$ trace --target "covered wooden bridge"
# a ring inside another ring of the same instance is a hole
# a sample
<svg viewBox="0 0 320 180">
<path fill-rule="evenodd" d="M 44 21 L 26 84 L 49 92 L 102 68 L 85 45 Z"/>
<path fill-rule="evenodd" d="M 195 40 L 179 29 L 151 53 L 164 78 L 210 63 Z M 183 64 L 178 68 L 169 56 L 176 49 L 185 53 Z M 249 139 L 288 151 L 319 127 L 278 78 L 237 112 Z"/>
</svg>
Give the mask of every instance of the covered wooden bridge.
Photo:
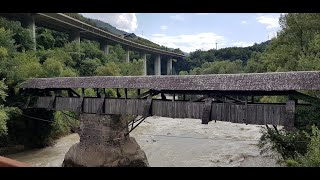
<svg viewBox="0 0 320 180">
<path fill-rule="evenodd" d="M 139 115 L 144 117 L 151 116 L 159 116 L 175 118 L 189 118 L 202 119 L 202 123 L 206 124 L 211 120 L 226 121 L 237 123 L 256 124 L 262 125 L 266 124 L 283 125 L 290 130 L 294 125 L 294 116 L 296 106 L 308 105 L 320 102 L 318 98 L 312 97 L 302 93 L 305 90 L 320 90 L 320 72 L 310 71 L 308 72 L 290 72 L 268 73 L 234 74 L 169 76 L 106 76 L 81 77 L 37 78 L 26 81 L 21 86 L 24 90 L 26 96 L 29 96 L 25 108 L 44 108 L 52 110 L 60 110 L 71 111 L 79 113 L 98 114 Z M 263 103 L 255 102 L 255 96 L 287 96 L 289 100 L 285 103 Z M 108 97 L 105 92 L 108 88 L 115 89 L 117 93 L 117 97 Z M 85 91 L 89 88 L 94 88 L 96 92 L 94 97 L 85 96 Z M 136 90 L 135 96 L 129 96 L 128 91 Z M 120 90 L 124 92 L 121 96 Z"/>
</svg>

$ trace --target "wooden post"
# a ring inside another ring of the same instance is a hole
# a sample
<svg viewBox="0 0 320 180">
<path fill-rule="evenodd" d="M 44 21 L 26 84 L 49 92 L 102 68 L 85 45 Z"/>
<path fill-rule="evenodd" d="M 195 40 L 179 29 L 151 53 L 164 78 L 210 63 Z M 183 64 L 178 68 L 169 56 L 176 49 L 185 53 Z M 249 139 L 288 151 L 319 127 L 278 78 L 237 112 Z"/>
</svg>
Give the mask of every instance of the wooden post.
<svg viewBox="0 0 320 180">
<path fill-rule="evenodd" d="M 121 95 L 118 88 L 116 89 L 117 97 L 118 98 L 122 97 L 121 96 Z"/>
<path fill-rule="evenodd" d="M 73 95 L 70 89 L 68 89 L 68 95 L 69 97 L 73 97 Z"/>
<path fill-rule="evenodd" d="M 100 97 L 100 95 L 99 88 L 96 88 L 96 95 L 99 99 Z"/>
<path fill-rule="evenodd" d="M 127 93 L 127 88 L 123 89 L 125 90 L 125 99 L 127 99 L 128 98 Z"/>
<path fill-rule="evenodd" d="M 140 95 L 141 93 L 140 89 L 137 89 L 137 95 Z"/>
<path fill-rule="evenodd" d="M 183 95 L 183 101 L 187 100 L 186 99 L 186 95 L 184 93 Z"/>
<path fill-rule="evenodd" d="M 248 124 L 248 98 L 246 95 L 245 100 L 245 120 L 247 126 Z"/>
<path fill-rule="evenodd" d="M 161 98 L 162 100 L 166 100 L 166 95 L 165 97 L 164 93 L 161 92 Z"/>
<path fill-rule="evenodd" d="M 212 98 L 209 98 L 205 99 L 205 102 L 203 111 L 202 120 L 202 124 L 208 124 L 209 121 L 211 121 L 211 116 L 212 102 Z"/>
<path fill-rule="evenodd" d="M 289 131 L 293 130 L 294 128 L 295 115 L 296 103 L 297 101 L 294 99 L 289 98 L 289 99 L 286 104 L 286 116 L 284 124 L 284 128 Z"/>
<path fill-rule="evenodd" d="M 143 116 L 141 116 L 145 118 L 147 117 L 151 115 L 152 115 L 152 108 L 151 110 L 152 106 L 152 95 L 149 95 L 147 98 L 147 99 L 144 105 Z"/>
<path fill-rule="evenodd" d="M 251 96 L 251 103 L 254 103 L 254 96 Z"/>
</svg>

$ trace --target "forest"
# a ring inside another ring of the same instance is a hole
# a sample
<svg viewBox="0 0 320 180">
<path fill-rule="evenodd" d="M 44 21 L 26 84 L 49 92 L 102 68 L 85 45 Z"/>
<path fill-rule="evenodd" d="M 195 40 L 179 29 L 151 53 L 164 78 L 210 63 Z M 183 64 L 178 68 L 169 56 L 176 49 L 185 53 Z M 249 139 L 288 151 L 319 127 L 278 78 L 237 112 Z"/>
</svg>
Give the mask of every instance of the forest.
<svg viewBox="0 0 320 180">
<path fill-rule="evenodd" d="M 125 50 L 119 45 L 111 47 L 109 54 L 105 54 L 100 48 L 97 42 L 85 40 L 81 41 L 80 46 L 73 42 L 69 42 L 67 34 L 39 27 L 36 30 L 37 50 L 33 51 L 33 43 L 30 30 L 21 26 L 20 22 L 0 18 L 0 148 L 22 145 L 26 148 L 36 148 L 51 145 L 55 139 L 71 132 L 80 123 L 76 121 L 68 121 L 62 112 L 36 111 L 22 109 L 25 99 L 19 90 L 19 84 L 30 78 L 45 77 L 94 76 L 96 75 L 107 76 L 143 75 L 143 62 L 137 52 L 130 52 L 131 63 L 125 63 Z M 182 61 L 178 61 L 174 63 L 176 74 L 183 75 L 243 73 L 251 73 L 320 70 L 320 13 L 288 13 L 278 18 L 281 28 L 276 37 L 268 41 L 248 47 L 230 47 L 217 50 L 213 49 L 206 51 L 199 50 L 192 52 Z M 295 130 L 290 132 L 274 127 L 267 127 L 263 129 L 263 134 L 259 144 L 262 153 L 270 149 L 277 151 L 281 157 L 280 163 L 290 166 L 320 166 L 320 133 L 319 128 L 320 104 L 305 108 L 299 108 L 296 115 Z M 258 100 L 264 102 L 284 102 L 284 97 L 263 97 Z M 148 74 L 153 74 L 153 57 L 147 55 Z M 25 115 L 36 116 L 49 121 L 47 122 L 34 120 Z M 320 92 L 303 92 L 316 97 L 320 97 Z M 142 40 L 147 45 L 153 43 L 146 40 Z M 110 90 L 109 95 L 114 96 L 114 92 Z"/>
</svg>

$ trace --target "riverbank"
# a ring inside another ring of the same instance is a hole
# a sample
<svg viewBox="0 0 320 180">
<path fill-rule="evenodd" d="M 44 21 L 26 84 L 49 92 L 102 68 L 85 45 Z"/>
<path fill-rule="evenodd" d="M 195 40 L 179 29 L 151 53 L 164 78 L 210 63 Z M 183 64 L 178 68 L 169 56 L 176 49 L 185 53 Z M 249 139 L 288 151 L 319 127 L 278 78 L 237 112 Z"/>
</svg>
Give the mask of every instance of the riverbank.
<svg viewBox="0 0 320 180">
<path fill-rule="evenodd" d="M 201 120 L 195 119 L 176 119 L 160 117 L 149 117 L 134 130 L 130 135 L 136 139 L 138 143 L 145 152 L 151 167 L 198 166 L 216 167 L 223 166 L 231 166 L 240 167 L 244 166 L 263 167 L 278 166 L 275 159 L 271 154 L 260 156 L 260 151 L 257 146 L 258 141 L 261 135 L 260 130 L 262 126 L 254 125 L 237 124 L 226 122 L 211 122 L 207 125 L 201 124 Z M 23 152 L 6 156 L 19 161 L 30 163 L 34 166 L 61 166 L 64 156 L 72 145 L 80 141 L 78 134 L 71 134 L 59 139 L 56 144 L 51 147 Z"/>
<path fill-rule="evenodd" d="M 1 156 L 10 154 L 22 152 L 27 150 L 26 149 L 24 145 L 11 145 L 13 146 L 4 147 L 0 148 L 0 154 Z"/>
</svg>

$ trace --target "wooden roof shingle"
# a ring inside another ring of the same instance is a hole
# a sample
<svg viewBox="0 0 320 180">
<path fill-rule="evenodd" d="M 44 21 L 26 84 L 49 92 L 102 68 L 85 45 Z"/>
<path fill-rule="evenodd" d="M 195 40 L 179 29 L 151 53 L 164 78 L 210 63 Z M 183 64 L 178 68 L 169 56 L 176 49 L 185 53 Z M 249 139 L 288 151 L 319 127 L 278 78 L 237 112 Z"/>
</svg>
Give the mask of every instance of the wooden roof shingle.
<svg viewBox="0 0 320 180">
<path fill-rule="evenodd" d="M 222 74 L 202 75 L 174 75 L 152 76 L 103 76 L 81 77 L 68 77 L 46 78 L 37 78 L 28 80 L 21 84 L 21 88 L 35 88 L 39 89 L 52 88 L 122 88 L 168 90 L 209 90 L 232 91 L 277 91 L 300 90 L 320 90 L 320 71 L 298 71 L 294 72 L 283 72 L 261 73 Z"/>
</svg>

